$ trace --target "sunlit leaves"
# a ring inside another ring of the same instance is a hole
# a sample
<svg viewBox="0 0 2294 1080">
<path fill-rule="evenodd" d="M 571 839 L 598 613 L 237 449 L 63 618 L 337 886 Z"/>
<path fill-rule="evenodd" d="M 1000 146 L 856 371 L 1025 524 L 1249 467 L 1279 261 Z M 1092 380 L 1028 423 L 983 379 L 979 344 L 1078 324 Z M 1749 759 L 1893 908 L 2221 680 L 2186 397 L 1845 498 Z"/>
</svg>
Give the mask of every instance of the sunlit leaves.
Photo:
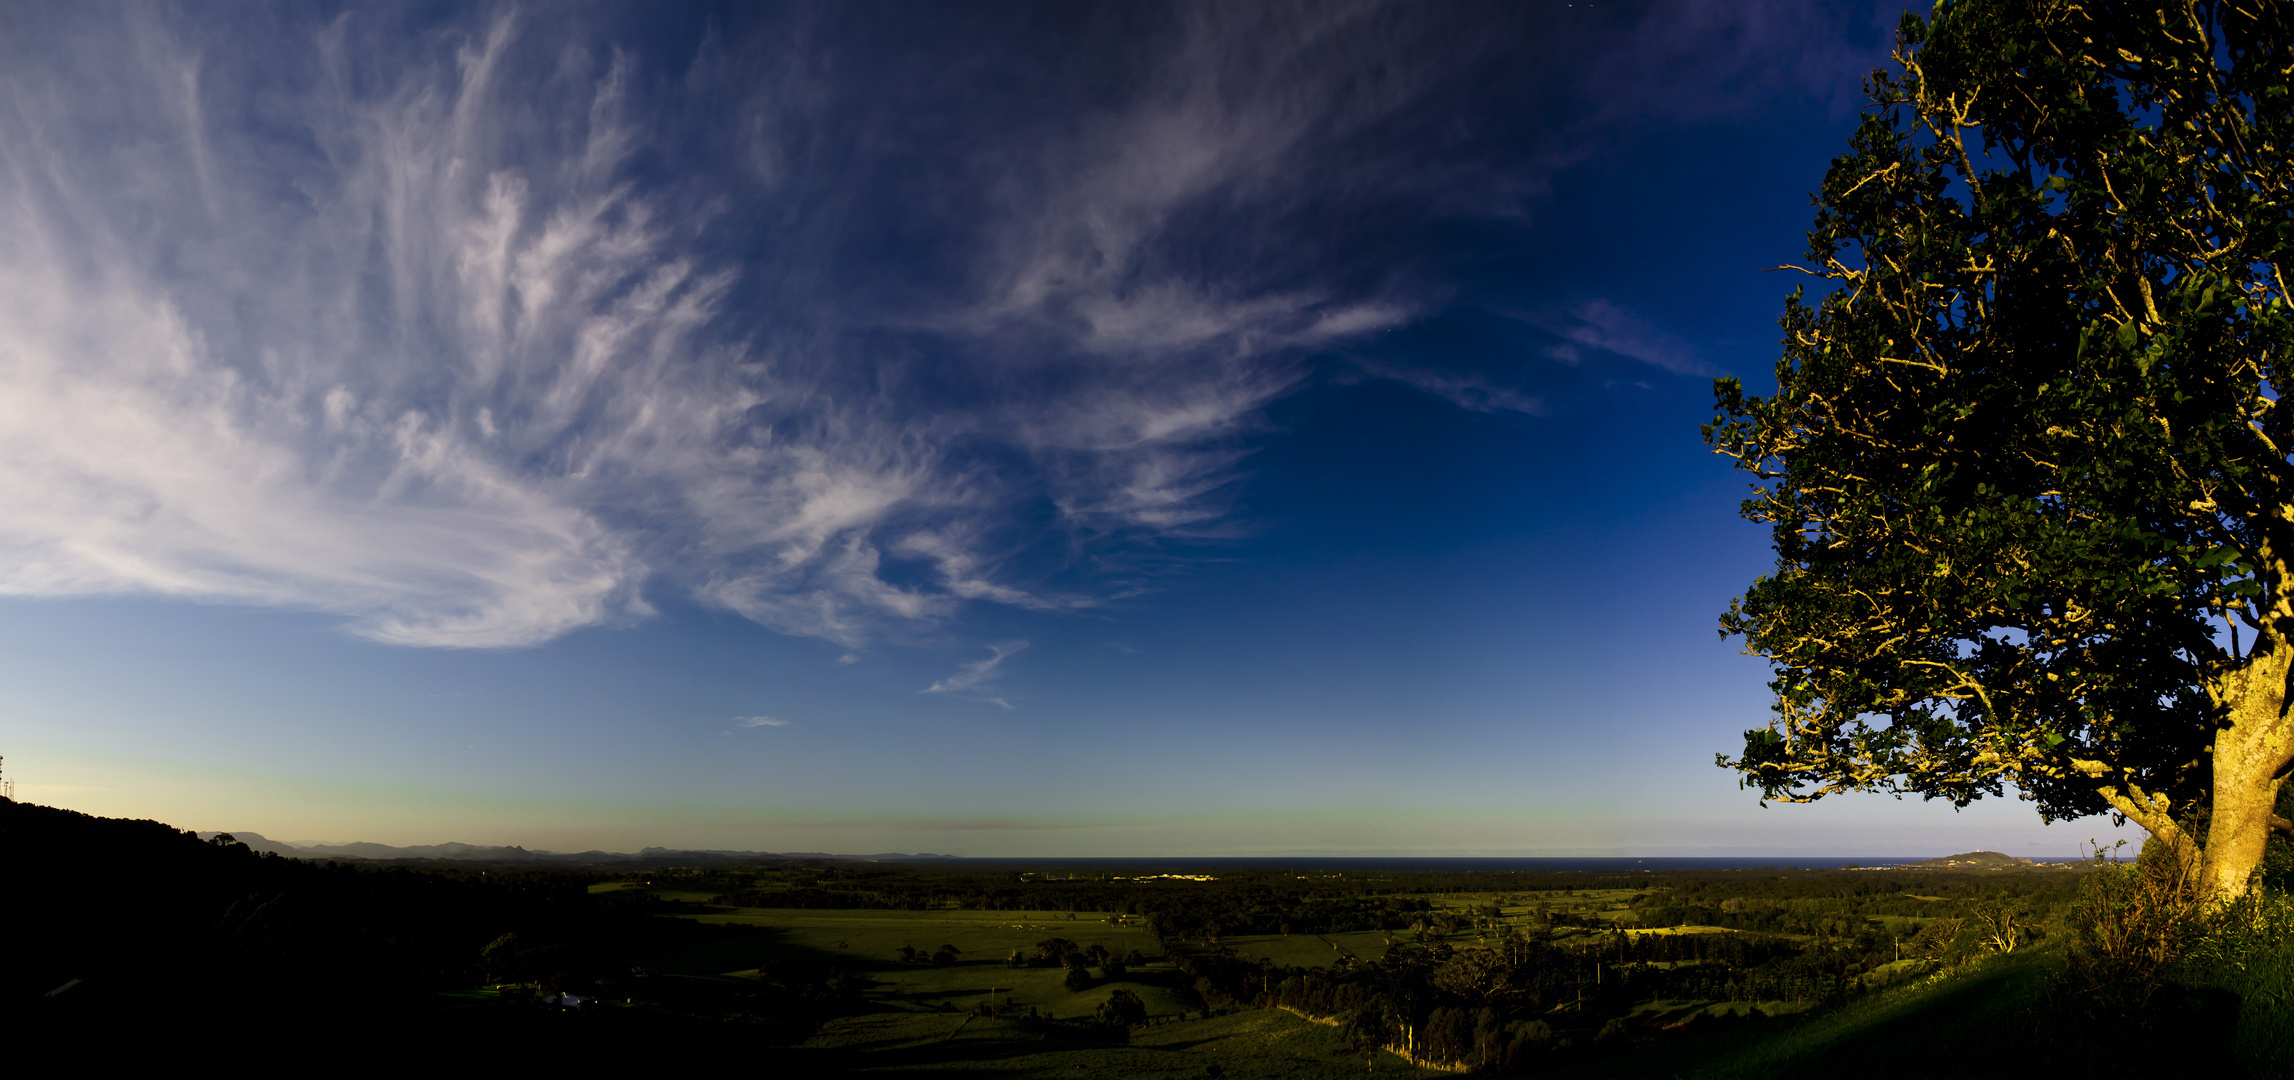
<svg viewBox="0 0 2294 1080">
<path fill-rule="evenodd" d="M 1734 380 L 1720 382 L 1708 442 L 1763 479 L 1743 513 L 1772 527 L 1778 564 L 1723 615 L 1721 628 L 1776 665 L 1777 718 L 1728 763 L 1771 798 L 1809 798 L 1850 789 L 1905 791 L 1962 803 L 2013 784 L 2052 817 L 2105 810 L 2104 786 L 2160 793 L 2185 807 L 2204 796 L 2203 754 L 2218 710 L 2205 688 L 2244 659 L 2223 637 L 2231 618 L 2250 628 L 2245 646 L 2294 631 L 2257 614 L 2277 608 L 2289 550 L 2289 415 L 2274 406 L 2294 344 L 2281 272 L 2294 245 L 2290 117 L 2282 72 L 2294 63 L 2285 27 L 2217 4 L 2154 10 L 1947 2 L 1930 22 L 1906 17 L 1896 73 L 1872 77 L 1873 107 L 1825 178 L 1806 268 L 1837 286 L 1819 301 L 1788 297 L 1776 397 L 1750 398 Z"/>
</svg>

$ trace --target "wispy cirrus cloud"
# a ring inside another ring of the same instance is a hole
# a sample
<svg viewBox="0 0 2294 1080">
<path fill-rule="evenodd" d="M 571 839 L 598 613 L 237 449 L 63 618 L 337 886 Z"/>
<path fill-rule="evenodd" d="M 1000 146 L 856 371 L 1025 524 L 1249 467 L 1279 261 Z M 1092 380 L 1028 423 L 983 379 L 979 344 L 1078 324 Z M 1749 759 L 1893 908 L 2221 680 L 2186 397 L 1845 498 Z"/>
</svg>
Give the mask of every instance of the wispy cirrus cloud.
<svg viewBox="0 0 2294 1080">
<path fill-rule="evenodd" d="M 1492 413 L 1510 412 L 1536 416 L 1546 415 L 1550 410 L 1543 400 L 1514 388 L 1499 385 L 1483 375 L 1404 367 L 1372 361 L 1360 362 L 1361 375 L 1370 378 L 1399 382 L 1473 412 Z"/>
<path fill-rule="evenodd" d="M 762 715 L 738 717 L 733 718 L 733 722 L 739 727 L 747 729 L 787 726 L 792 722 L 786 719 Z"/>
<path fill-rule="evenodd" d="M 1475 140 L 1477 77 L 1515 69 L 1504 34 L 1458 34 L 1453 15 L 1380 7 L 1180 6 L 1122 19 L 1116 9 L 1080 9 L 1062 44 L 1128 73 L 1110 82 L 1053 64 L 1004 64 L 1031 79 L 1000 98 L 930 57 L 875 55 L 836 10 L 750 13 L 790 22 L 703 37 L 682 52 L 620 43 L 593 9 L 183 9 L 157 6 L 25 9 L 0 50 L 0 390 L 0 595 L 148 594 L 335 613 L 369 639 L 412 646 L 507 647 L 646 616 L 661 590 L 732 610 L 775 630 L 854 646 L 950 620 L 969 603 L 1074 611 L 1138 585 L 1094 575 L 1105 553 L 1220 535 L 1266 406 L 1308 383 L 1316 355 L 1418 317 L 1442 292 L 1379 231 L 1496 209 L 1565 161 L 1568 148 L 1500 160 Z M 1562 336 L 1675 370 L 1698 370 L 1694 353 L 1618 310 L 1586 308 Z M 1541 404 L 1475 376 L 1396 368 L 1392 376 L 1472 409 L 1535 413 Z M 1007 652 L 980 669 L 935 692 L 977 691 Z M 1019 49 L 995 31 L 979 48 Z"/>
<path fill-rule="evenodd" d="M 1005 660 L 1030 646 L 1024 639 L 987 645 L 991 655 L 985 659 L 963 664 L 957 673 L 936 681 L 919 693 L 948 694 L 997 705 L 1007 710 L 1013 707 L 1005 698 L 987 695 L 985 688 L 1001 675 L 1000 666 Z"/>
<path fill-rule="evenodd" d="M 1616 302 L 1594 297 L 1577 303 L 1563 311 L 1513 316 L 1564 340 L 1545 350 L 1549 357 L 1571 364 L 1582 362 L 1584 348 L 1599 350 L 1654 366 L 1678 375 L 1709 376 L 1720 374 L 1720 370 L 1699 356 L 1693 344 L 1658 327 L 1638 313 Z"/>
</svg>

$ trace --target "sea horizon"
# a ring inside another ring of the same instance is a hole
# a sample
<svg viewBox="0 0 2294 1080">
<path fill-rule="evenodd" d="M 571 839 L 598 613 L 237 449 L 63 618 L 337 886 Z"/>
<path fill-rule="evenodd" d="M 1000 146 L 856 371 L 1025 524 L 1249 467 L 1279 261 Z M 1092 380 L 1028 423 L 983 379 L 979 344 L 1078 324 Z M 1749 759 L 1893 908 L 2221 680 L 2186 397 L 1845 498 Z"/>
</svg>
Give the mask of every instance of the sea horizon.
<svg viewBox="0 0 2294 1080">
<path fill-rule="evenodd" d="M 1864 869 L 1908 865 L 1946 856 L 1655 856 L 1633 857 L 1302 856 L 1027 857 L 1011 858 L 938 856 L 910 856 L 944 864 L 1131 869 L 1170 867 L 1344 871 L 1462 871 L 1609 872 L 1698 870 L 1801 870 Z M 2017 856 L 2040 864 L 2081 863 L 2086 858 L 2075 855 L 2054 856 Z"/>
</svg>

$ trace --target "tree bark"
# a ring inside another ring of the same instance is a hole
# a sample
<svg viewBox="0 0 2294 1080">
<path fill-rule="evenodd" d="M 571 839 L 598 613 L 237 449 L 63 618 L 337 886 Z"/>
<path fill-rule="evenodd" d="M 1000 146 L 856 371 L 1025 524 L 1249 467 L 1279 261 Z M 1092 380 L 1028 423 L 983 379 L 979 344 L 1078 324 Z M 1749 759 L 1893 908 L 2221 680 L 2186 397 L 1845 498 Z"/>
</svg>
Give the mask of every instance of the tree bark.
<svg viewBox="0 0 2294 1080">
<path fill-rule="evenodd" d="M 2212 754 L 2213 780 L 2209 820 L 2200 883 L 2214 902 L 2226 901 L 2246 894 L 2253 871 L 2259 866 L 2275 819 L 2274 805 L 2289 762 L 2294 762 L 2294 726 L 2284 712 L 2289 665 L 2294 649 L 2279 641 L 2267 652 L 2258 649 L 2247 665 L 2222 680 L 2218 693 L 2229 723 L 2217 731 Z"/>
</svg>

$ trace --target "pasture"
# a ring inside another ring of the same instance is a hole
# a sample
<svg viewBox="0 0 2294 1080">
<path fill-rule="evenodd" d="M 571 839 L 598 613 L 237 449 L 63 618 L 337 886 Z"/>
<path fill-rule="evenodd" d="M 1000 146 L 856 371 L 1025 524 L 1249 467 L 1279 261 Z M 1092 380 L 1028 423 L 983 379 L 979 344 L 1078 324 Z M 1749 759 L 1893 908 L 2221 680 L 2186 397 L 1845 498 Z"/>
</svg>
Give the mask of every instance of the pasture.
<svg viewBox="0 0 2294 1080">
<path fill-rule="evenodd" d="M 1334 1080 L 1367 1075 L 1414 1078 L 1450 1075 L 1418 1068 L 1392 1055 L 1377 1053 L 1374 1067 L 1350 1049 L 1340 1031 L 1278 1010 L 1250 1010 L 1231 1014 L 1164 1023 L 1134 1030 L 1127 1045 L 1093 1043 L 1067 1032 L 1022 1020 L 924 1013 L 880 1012 L 834 1020 L 804 1045 L 807 1049 L 854 1054 L 852 1071 L 860 1073 L 949 1073 L 1027 1078 L 1094 1076 L 1198 1078 L 1215 1063 L 1226 1077 L 1280 1080 Z"/>
<path fill-rule="evenodd" d="M 765 965 L 794 961 L 859 975 L 870 1011 L 831 1020 L 801 1045 L 855 1073 L 975 1073 L 991 1064 L 995 1075 L 1016 1077 L 1135 1076 L 1201 1077 L 1215 1063 L 1229 1076 L 1311 1079 L 1361 1076 L 1370 1065 L 1339 1030 L 1272 1009 L 1211 1015 L 1137 921 L 1051 911 L 786 909 L 711 905 L 726 890 L 709 881 L 615 882 L 592 886 L 592 893 L 636 891 L 697 908 L 674 916 L 700 924 L 742 928 L 661 948 L 641 959 L 652 976 L 622 1007 L 665 1007 L 700 1013 L 710 985 L 734 989 L 755 983 Z M 1009 966 L 1012 952 L 1031 959 L 1039 943 L 1055 937 L 1120 958 L 1137 951 L 1144 961 L 1114 977 L 1094 966 L 1088 987 L 1069 989 L 1060 966 Z M 1120 988 L 1144 1003 L 1149 1021 L 1118 1044 L 1065 1021 L 1088 1020 Z M 1301 964 L 1328 964 L 1334 952 L 1314 935 L 1229 940 L 1243 949 Z M 1375 1075 L 1411 1077 L 1441 1075 L 1375 1051 Z M 1381 934 L 1339 935 L 1364 960 L 1383 954 Z M 903 961 L 903 946 L 925 956 L 953 945 L 953 963 Z"/>
<path fill-rule="evenodd" d="M 659 1007 L 747 1023 L 770 1023 L 766 1014 L 728 1003 L 787 975 L 791 963 L 829 974 L 859 1006 L 816 1023 L 793 1049 L 849 1073 L 993 1073 L 1000 1076 L 1203 1076 L 1213 1063 L 1227 1076 L 1301 1077 L 1426 1074 L 1394 1055 L 1374 1050 L 1368 1059 L 1343 1029 L 1276 1009 L 1209 1010 L 1188 976 L 1166 960 L 1142 918 L 1076 911 L 968 909 L 916 892 L 909 908 L 743 907 L 743 899 L 823 897 L 806 871 L 726 879 L 691 873 L 594 885 L 593 894 L 626 894 L 661 915 L 719 932 L 678 935 L 641 959 L 656 977 L 625 999 L 629 1008 Z M 1245 958 L 1292 968 L 1321 968 L 1346 959 L 1375 965 L 1399 944 L 1474 946 L 1517 932 L 1540 940 L 1609 946 L 1618 935 L 1638 940 L 1744 933 L 1712 925 L 1638 926 L 1649 911 L 1668 907 L 1665 885 L 1633 888 L 1421 893 L 1428 907 L 1389 929 L 1243 934 L 1196 922 L 1181 941 L 1190 951 L 1216 944 Z M 1816 1000 L 1732 1000 L 1675 993 L 1632 1001 L 1609 1026 L 1627 1034 L 1624 1042 L 1600 1032 L 1608 1052 L 1655 1041 L 1723 1050 L 1779 1032 L 1750 1018 L 1812 1013 Z M 1801 940 L 1854 924 L 1907 937 L 1934 915 L 1832 913 L 1806 911 L 1808 934 L 1760 930 L 1761 941 Z M 1933 963 L 1883 955 L 1872 969 L 1851 976 L 1858 989 L 1890 997 L 1929 974 Z M 1119 990 L 1140 999 L 1147 1021 L 1124 1032 L 1090 1023 Z M 1039 945 L 1056 938 L 1095 958 L 1078 980 L 1059 964 L 1039 961 Z M 1550 1012 L 1556 1027 L 1587 1044 L 1600 1025 L 1572 1021 L 1587 1001 L 1580 998 Z M 1714 962 L 1651 958 L 1593 970 L 1592 988 L 1605 970 L 1670 971 Z M 1788 1053 L 1839 1062 L 1832 1050 L 1795 1046 Z M 1755 900 L 1747 910 L 1779 911 L 1777 901 Z M 1566 1071 L 1585 1067 L 1582 1048 Z"/>
</svg>

